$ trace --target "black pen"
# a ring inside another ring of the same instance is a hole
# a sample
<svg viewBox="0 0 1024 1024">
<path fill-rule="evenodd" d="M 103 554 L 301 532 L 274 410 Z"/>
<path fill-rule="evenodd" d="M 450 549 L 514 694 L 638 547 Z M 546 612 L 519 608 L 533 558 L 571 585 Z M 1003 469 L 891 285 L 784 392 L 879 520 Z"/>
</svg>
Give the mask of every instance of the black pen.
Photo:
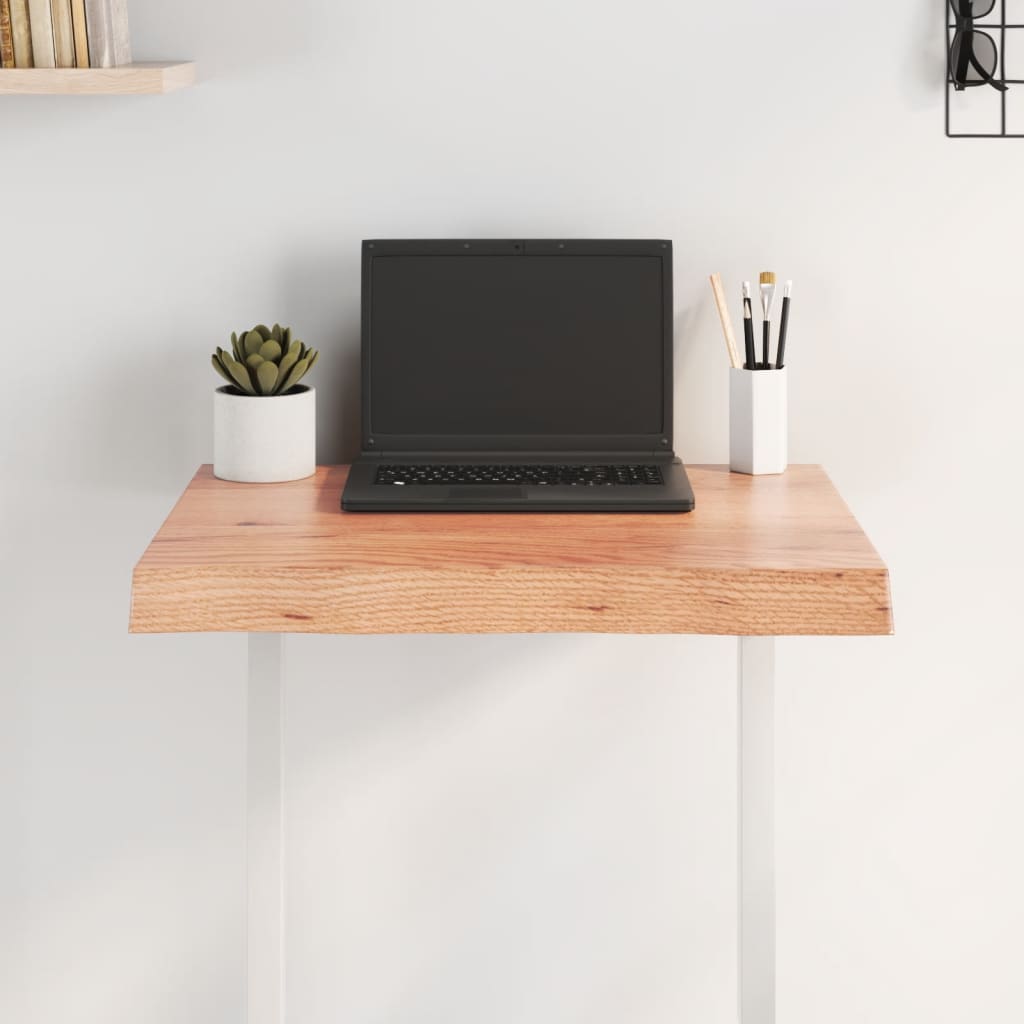
<svg viewBox="0 0 1024 1024">
<path fill-rule="evenodd" d="M 756 354 L 752 316 L 751 282 L 743 282 L 744 329 L 745 351 L 746 364 L 744 369 L 751 370 L 756 370 Z"/>
<path fill-rule="evenodd" d="M 776 369 L 782 369 L 784 365 L 784 357 L 788 324 L 788 318 L 793 282 L 790 280 L 785 283 L 780 323 L 780 331 L 777 351 L 776 364 Z"/>
</svg>

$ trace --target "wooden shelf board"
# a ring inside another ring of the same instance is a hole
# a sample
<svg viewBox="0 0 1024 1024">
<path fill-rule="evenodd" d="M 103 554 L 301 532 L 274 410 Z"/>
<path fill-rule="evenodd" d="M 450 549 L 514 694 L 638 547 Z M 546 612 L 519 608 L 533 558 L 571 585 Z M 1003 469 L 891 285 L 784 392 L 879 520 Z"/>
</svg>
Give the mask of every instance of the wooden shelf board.
<svg viewBox="0 0 1024 1024">
<path fill-rule="evenodd" d="M 0 95 L 96 95 L 163 94 L 187 87 L 195 83 L 196 67 L 193 62 L 141 62 L 111 68 L 69 69 L 0 69 Z"/>
<path fill-rule="evenodd" d="M 820 466 L 793 466 L 781 476 L 744 477 L 719 466 L 688 466 L 698 505 L 691 514 L 588 514 L 343 513 L 338 506 L 348 467 L 322 467 L 309 479 L 286 484 L 246 485 L 217 480 L 208 465 L 199 470 L 134 570 L 130 627 L 133 632 L 495 633 L 540 632 L 657 633 L 740 635 L 867 635 L 893 632 L 887 569 Z"/>
</svg>

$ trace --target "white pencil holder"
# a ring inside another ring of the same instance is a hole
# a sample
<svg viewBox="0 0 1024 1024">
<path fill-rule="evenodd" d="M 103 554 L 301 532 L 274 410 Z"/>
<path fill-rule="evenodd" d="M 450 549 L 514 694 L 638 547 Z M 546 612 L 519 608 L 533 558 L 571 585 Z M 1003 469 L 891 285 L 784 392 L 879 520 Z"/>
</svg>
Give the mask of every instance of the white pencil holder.
<svg viewBox="0 0 1024 1024">
<path fill-rule="evenodd" d="M 749 370 L 730 368 L 730 467 L 733 472 L 753 475 L 780 474 L 786 470 L 788 463 L 788 415 L 787 392 L 788 370 Z"/>
</svg>

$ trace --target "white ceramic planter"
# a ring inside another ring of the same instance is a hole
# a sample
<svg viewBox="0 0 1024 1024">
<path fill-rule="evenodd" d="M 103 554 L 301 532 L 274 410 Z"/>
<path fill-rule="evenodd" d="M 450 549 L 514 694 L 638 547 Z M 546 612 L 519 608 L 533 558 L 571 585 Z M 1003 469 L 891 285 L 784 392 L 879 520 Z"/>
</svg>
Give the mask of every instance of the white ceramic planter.
<svg viewBox="0 0 1024 1024">
<path fill-rule="evenodd" d="M 730 467 L 732 471 L 751 475 L 780 474 L 786 470 L 788 462 L 788 371 L 785 367 L 780 370 L 746 370 L 739 368 L 730 368 Z"/>
<path fill-rule="evenodd" d="M 300 385 L 293 394 L 265 397 L 257 397 L 235 393 L 227 386 L 216 389 L 214 397 L 214 475 L 225 480 L 257 483 L 280 482 L 302 479 L 313 474 L 316 468 L 315 388 Z"/>
</svg>

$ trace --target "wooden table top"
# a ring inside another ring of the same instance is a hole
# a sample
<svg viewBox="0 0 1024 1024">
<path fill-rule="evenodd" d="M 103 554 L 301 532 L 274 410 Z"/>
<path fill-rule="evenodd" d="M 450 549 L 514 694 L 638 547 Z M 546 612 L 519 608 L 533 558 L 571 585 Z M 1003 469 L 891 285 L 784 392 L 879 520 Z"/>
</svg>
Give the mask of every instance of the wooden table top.
<svg viewBox="0 0 1024 1024">
<path fill-rule="evenodd" d="M 435 513 L 343 513 L 339 504 L 347 466 L 321 467 L 313 477 L 293 483 L 248 485 L 220 481 L 203 465 L 134 569 L 130 628 L 132 632 L 254 631 L 336 633 L 481 633 L 566 632 L 761 635 L 855 635 L 892 633 L 888 571 L 820 466 L 793 466 L 782 476 L 743 477 L 722 466 L 687 466 L 698 506 L 689 514 Z"/>
</svg>

